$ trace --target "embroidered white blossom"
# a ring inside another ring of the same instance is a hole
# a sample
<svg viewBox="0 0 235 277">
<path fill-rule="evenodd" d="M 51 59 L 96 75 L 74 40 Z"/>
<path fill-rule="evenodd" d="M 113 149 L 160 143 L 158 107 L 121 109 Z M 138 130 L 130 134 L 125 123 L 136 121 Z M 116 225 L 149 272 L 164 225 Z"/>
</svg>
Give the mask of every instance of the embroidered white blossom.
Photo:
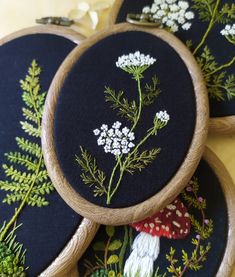
<svg viewBox="0 0 235 277">
<path fill-rule="evenodd" d="M 134 66 L 136 67 L 149 66 L 155 63 L 156 59 L 153 58 L 148 55 L 146 55 L 139 52 L 141 51 L 137 51 L 134 53 L 130 53 L 127 55 L 121 55 L 123 56 L 119 57 L 117 63 L 116 61 L 116 66 L 123 69 L 124 68 Z"/>
<path fill-rule="evenodd" d="M 156 118 L 162 122 L 167 123 L 168 123 L 168 122 L 170 119 L 170 117 L 168 113 L 166 112 L 168 111 L 160 111 L 156 113 Z"/>
<path fill-rule="evenodd" d="M 235 23 L 232 25 L 227 24 L 224 29 L 222 29 L 220 33 L 224 36 L 235 36 Z"/>
<path fill-rule="evenodd" d="M 122 154 L 126 154 L 136 145 L 132 142 L 135 138 L 135 136 L 133 132 L 131 132 L 129 128 L 125 127 L 124 126 L 121 130 L 122 123 L 118 121 L 117 121 L 113 123 L 112 128 L 108 129 L 108 125 L 104 124 L 98 129 L 93 130 L 93 132 L 95 136 L 99 136 L 97 140 L 97 144 L 100 146 L 103 146 L 105 153 L 110 153 L 116 156 L 118 156 Z"/>
<path fill-rule="evenodd" d="M 168 27 L 172 32 L 176 32 L 178 31 L 180 27 L 184 30 L 188 30 L 191 26 L 191 22 L 188 22 L 194 18 L 194 14 L 192 11 L 188 11 L 189 5 L 190 4 L 186 1 L 170 0 L 154 0 L 152 6 L 147 6 L 142 9 L 143 13 L 151 13 L 155 19 L 157 19 L 161 21 L 163 26 Z"/>
</svg>

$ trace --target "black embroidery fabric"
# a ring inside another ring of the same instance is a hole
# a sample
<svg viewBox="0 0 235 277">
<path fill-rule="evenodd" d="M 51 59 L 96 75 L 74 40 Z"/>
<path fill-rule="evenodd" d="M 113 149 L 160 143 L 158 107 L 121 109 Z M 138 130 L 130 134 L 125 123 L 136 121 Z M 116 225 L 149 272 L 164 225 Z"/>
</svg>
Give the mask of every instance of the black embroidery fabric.
<svg viewBox="0 0 235 277">
<path fill-rule="evenodd" d="M 19 123 L 23 119 L 22 114 L 22 92 L 20 87 L 19 80 L 24 78 L 27 72 L 28 67 L 34 58 L 36 59 L 42 68 L 42 73 L 40 78 L 42 90 L 47 91 L 58 68 L 66 56 L 76 45 L 67 39 L 55 35 L 41 34 L 36 35 L 28 35 L 14 40 L 0 47 L 0 70 L 1 74 L 0 85 L 0 93 L 1 97 L 0 106 L 0 165 L 6 162 L 4 153 L 12 151 L 17 151 L 16 146 L 15 137 L 25 136 Z M 17 240 L 24 245 L 27 250 L 26 255 L 26 264 L 30 267 L 26 275 L 30 277 L 35 277 L 50 265 L 62 250 L 71 238 L 82 219 L 82 217 L 78 215 L 69 208 L 55 191 L 48 198 L 50 203 L 49 206 L 40 208 L 34 207 L 25 207 L 16 224 L 24 223 L 17 231 Z M 4 220 L 9 220 L 14 212 L 14 208 L 19 205 L 9 205 L 0 203 L 1 214 L 0 219 L 2 224 Z M 6 193 L 0 190 L 0 199 L 2 200 Z M 0 171 L 0 179 L 4 179 L 4 173 L 2 169 Z"/>
<path fill-rule="evenodd" d="M 134 31 L 113 35 L 99 42 L 87 50 L 80 58 L 70 72 L 61 90 L 56 109 L 54 132 L 57 153 L 60 164 L 66 177 L 75 190 L 88 200 L 102 206 L 106 206 L 104 197 L 94 197 L 91 189 L 83 183 L 80 177 L 81 171 L 75 160 L 75 155 L 80 153 L 80 144 L 84 147 L 95 157 L 102 170 L 110 175 L 114 157 L 110 154 L 105 154 L 102 148 L 97 145 L 97 138 L 93 135 L 93 130 L 100 127 L 104 123 L 110 125 L 117 120 L 123 122 L 123 126 L 129 126 L 126 120 L 117 116 L 115 111 L 112 111 L 104 99 L 104 86 L 110 86 L 116 90 L 124 90 L 129 99 L 135 99 L 137 87 L 129 75 L 116 67 L 115 63 L 119 56 L 139 51 L 157 59 L 156 63 L 146 71 L 142 84 L 149 82 L 155 73 L 159 79 L 161 92 L 153 105 L 148 107 L 143 113 L 140 124 L 136 132 L 136 138 L 141 137 L 152 124 L 153 115 L 160 110 L 166 110 L 170 115 L 171 119 L 166 128 L 160 132 L 157 137 L 151 138 L 146 144 L 148 148 L 161 147 L 161 152 L 154 162 L 141 172 L 125 176 L 121 185 L 109 207 L 127 207 L 144 201 L 162 189 L 176 172 L 184 159 L 190 145 L 195 125 L 195 97 L 192 82 L 187 69 L 175 51 L 164 42 L 149 34 Z"/>
<path fill-rule="evenodd" d="M 226 24 L 216 24 L 212 29 L 206 41 L 202 47 L 201 50 L 207 45 L 210 49 L 214 57 L 215 57 L 219 64 L 223 64 L 229 62 L 233 57 L 235 52 L 234 45 L 230 44 L 219 32 L 224 28 Z M 208 26 L 209 22 L 203 22 L 198 18 L 197 14 L 194 10 L 195 17 L 192 21 L 192 27 L 186 31 L 181 29 L 177 32 L 173 34 L 181 39 L 185 44 L 187 40 L 192 40 L 195 46 L 199 43 L 205 32 Z M 215 99 L 210 99 L 210 117 L 220 117 L 234 115 L 235 113 L 235 98 L 228 100 L 226 96 L 224 101 L 219 101 Z M 150 6 L 155 1 L 151 0 L 143 0 L 139 1 L 131 0 L 124 0 L 119 11 L 116 22 L 118 23 L 125 22 L 127 13 L 141 13 L 144 6 Z M 234 74 L 235 70 L 235 64 L 226 69 L 228 74 Z M 231 4 L 235 2 L 232 0 L 222 0 L 220 6 L 226 3 Z M 193 0 L 186 0 L 189 4 L 189 10 L 192 10 Z M 198 54 L 202 53 L 200 50 Z"/>
<path fill-rule="evenodd" d="M 207 200 L 206 217 L 212 219 L 214 224 L 213 233 L 208 240 L 211 242 L 211 249 L 207 255 L 207 259 L 200 270 L 196 271 L 188 270 L 183 276 L 198 277 L 215 277 L 219 268 L 223 257 L 227 242 L 228 228 L 228 216 L 226 202 L 223 192 L 218 179 L 208 164 L 202 159 L 198 168 L 194 175 L 199 179 L 199 195 Z M 169 263 L 166 259 L 166 254 L 169 254 L 171 246 L 175 249 L 178 254 L 176 257 L 181 261 L 181 249 L 185 250 L 187 253 L 191 253 L 193 248 L 190 240 L 196 236 L 196 232 L 192 229 L 190 235 L 186 238 L 182 240 L 175 240 L 162 237 L 160 239 L 160 253 L 154 264 L 155 271 L 159 266 L 159 274 L 162 274 L 166 272 L 166 276 L 173 276 L 167 270 Z M 92 243 L 81 259 L 78 264 L 79 272 L 81 276 L 100 276 L 95 274 L 96 270 L 91 271 L 94 275 L 89 274 L 85 275 L 88 271 L 84 265 L 96 265 L 97 259 L 95 259 L 95 254 L 103 262 L 103 253 L 101 249 L 101 242 L 106 244 L 108 239 L 105 228 L 105 226 L 101 226 Z M 125 228 L 130 228 L 128 231 L 128 239 L 131 241 L 129 230 L 133 230 L 133 234 L 132 241 L 139 233 L 132 228 L 127 226 L 122 226 L 118 227 L 115 227 L 115 233 L 111 241 L 116 241 L 115 245 L 117 249 L 108 251 L 108 257 L 111 255 L 117 255 L 120 259 L 121 247 L 118 248 L 117 240 L 120 240 L 123 246 L 124 240 Z M 130 243 L 128 240 L 127 248 L 124 259 L 124 264 L 130 253 Z M 197 218 L 199 214 L 192 214 Z M 118 262 L 116 268 L 120 268 Z M 115 247 L 110 247 L 110 249 L 115 249 Z M 113 263 L 113 269 L 116 267 Z"/>
</svg>

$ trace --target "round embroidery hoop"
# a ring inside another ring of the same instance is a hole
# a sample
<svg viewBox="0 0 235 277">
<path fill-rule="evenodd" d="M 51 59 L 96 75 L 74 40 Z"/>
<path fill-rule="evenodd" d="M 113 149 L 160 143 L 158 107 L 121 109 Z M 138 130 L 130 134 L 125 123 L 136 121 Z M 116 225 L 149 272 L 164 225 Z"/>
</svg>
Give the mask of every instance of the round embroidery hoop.
<svg viewBox="0 0 235 277">
<path fill-rule="evenodd" d="M 218 134 L 234 134 L 235 132 L 235 115 L 231 114 L 233 115 L 229 115 L 211 116 L 209 119 L 209 132 L 213 134 L 213 133 Z M 120 23 L 123 22 L 119 20 L 117 21 L 120 11 L 122 11 L 121 16 L 123 16 L 123 11 L 121 10 L 124 3 L 130 1 L 131 4 L 131 0 L 116 0 L 114 3 L 108 18 L 108 24 L 111 26 L 116 23 Z M 139 1 L 137 5 L 137 3 L 133 3 L 133 9 L 138 11 L 138 13 L 141 13 L 141 9 L 145 6 L 148 5 L 152 5 L 150 4 L 154 2 L 153 1 L 143 0 L 141 6 L 141 1 Z M 189 40 L 193 37 L 189 36 L 187 37 Z M 233 3 L 230 1 L 226 1 L 223 3 L 228 3 L 226 2 Z M 226 110 L 226 106 L 221 108 L 225 110 Z M 233 74 L 234 72 L 231 70 L 230 74 L 231 73 Z M 126 11 L 129 12 L 133 12 L 131 9 L 130 11 Z M 220 108 L 216 107 L 217 111 Z M 138 10 L 138 6 L 141 8 Z M 231 107 L 227 107 L 230 109 L 231 111 Z M 191 0 L 187 1 L 190 3 Z"/>
<path fill-rule="evenodd" d="M 52 263 L 48 266 L 43 271 L 39 276 L 66 276 L 71 270 L 81 256 L 92 240 L 99 226 L 87 219 L 83 218 L 73 234 L 70 239 L 59 254 Z M 78 46 L 84 38 L 82 35 L 68 28 L 59 26 L 51 26 L 37 26 L 26 28 L 11 34 L 1 39 L 0 40 L 0 48 L 6 44 L 23 37 L 26 36 L 41 34 L 44 35 L 52 35 L 64 38 L 72 42 Z M 77 271 L 71 272 L 71 276 L 77 276 Z"/>
<path fill-rule="evenodd" d="M 202 154 L 207 134 L 208 112 L 208 108 L 207 97 L 205 97 L 205 89 L 201 74 L 194 60 L 188 50 L 172 35 L 162 30 L 152 30 L 134 27 L 127 24 L 121 24 L 113 27 L 112 30 L 107 30 L 96 35 L 88 39 L 78 48 L 74 50 L 63 64 L 57 73 L 50 88 L 44 112 L 44 116 L 42 126 L 42 142 L 45 160 L 46 165 L 51 178 L 62 198 L 77 212 L 93 221 L 104 224 L 115 225 L 127 224 L 145 218 L 156 211 L 160 209 L 172 200 L 183 188 L 195 170 Z M 129 31 L 138 31 L 137 30 L 156 35 L 164 41 L 170 44 L 181 57 L 189 69 L 196 93 L 196 108 L 197 112 L 195 130 L 190 148 L 184 161 L 180 169 L 164 189 L 152 197 L 141 203 L 127 208 L 109 208 L 99 206 L 88 201 L 77 192 L 73 188 L 66 178 L 59 163 L 55 148 L 54 134 L 53 132 L 55 120 L 55 111 L 61 88 L 75 62 L 88 48 L 109 35 Z"/>
<path fill-rule="evenodd" d="M 233 227 L 235 222 L 234 211 L 235 205 L 233 200 L 235 196 L 235 187 L 232 179 L 221 160 L 208 148 L 206 148 L 202 158 L 207 167 L 203 164 L 199 165 L 201 168 L 196 176 L 201 180 L 200 187 L 206 185 L 205 182 L 207 175 L 200 179 L 200 173 L 208 174 L 204 172 L 208 166 L 211 171 L 208 175 L 212 175 L 217 178 L 216 183 L 208 183 L 208 187 L 211 187 L 213 197 L 221 191 L 217 189 L 213 190 L 213 185 L 216 187 L 221 187 L 222 192 L 224 195 L 224 199 L 220 197 L 221 198 L 216 199 L 216 209 L 213 208 L 213 200 L 209 201 L 210 193 L 207 187 L 201 192 L 199 188 L 199 194 L 207 200 L 207 205 L 210 210 L 209 215 L 207 208 L 205 211 L 206 216 L 211 219 L 213 214 L 214 230 L 221 222 L 214 212 L 223 209 L 227 216 L 228 226 L 226 240 L 220 248 L 216 248 L 219 246 L 213 244 L 219 239 L 223 240 L 220 235 L 223 235 L 223 229 L 216 233 L 214 238 L 208 239 L 212 244 L 210 251 L 214 249 L 216 257 L 210 252 L 208 254 L 207 259 L 203 264 L 202 268 L 195 272 L 189 270 L 182 276 L 190 275 L 195 276 L 199 275 L 208 277 L 219 276 L 223 276 L 227 277 L 231 276 L 232 271 L 235 260 L 235 254 L 233 250 L 235 246 L 234 235 L 235 231 Z M 169 264 L 165 258 L 165 253 L 169 254 L 170 247 L 174 247 L 176 249 L 176 253 L 180 254 L 183 248 L 186 252 L 192 250 L 185 247 L 190 243 L 190 238 L 186 237 L 185 239 L 179 240 L 179 244 L 175 243 L 177 240 L 164 239 L 160 238 L 160 252 L 158 258 L 154 261 L 155 269 L 159 266 L 160 272 L 161 273 L 165 272 L 165 266 Z M 106 233 L 105 227 L 101 226 L 92 243 L 85 254 L 81 259 L 78 264 L 79 273 L 84 274 L 84 266 L 83 262 L 88 260 L 90 265 L 94 265 L 94 256 L 96 253 L 101 260 L 103 252 L 98 247 L 102 243 L 106 244 L 109 237 Z M 126 254 L 130 252 L 129 247 L 129 243 L 135 239 L 139 233 L 137 230 L 134 235 L 134 229 L 130 227 L 132 231 L 132 236 L 129 241 L 130 231 L 125 232 L 125 236 L 123 226 L 118 226 L 119 229 L 115 229 L 115 233 L 109 241 L 121 242 L 122 246 L 126 243 Z M 117 255 L 119 259 L 124 258 L 123 263 L 125 263 L 130 254 L 126 255 L 121 254 L 121 248 L 117 249 L 116 251 L 109 251 L 107 256 L 113 255 Z M 215 268 L 208 273 L 208 267 L 212 262 Z M 98 251 L 95 251 L 95 245 L 97 245 Z M 176 257 L 181 261 L 180 256 Z M 167 247 L 163 245 L 167 243 Z M 212 180 L 211 176 L 208 179 Z M 220 253 L 217 255 L 217 250 Z"/>
</svg>

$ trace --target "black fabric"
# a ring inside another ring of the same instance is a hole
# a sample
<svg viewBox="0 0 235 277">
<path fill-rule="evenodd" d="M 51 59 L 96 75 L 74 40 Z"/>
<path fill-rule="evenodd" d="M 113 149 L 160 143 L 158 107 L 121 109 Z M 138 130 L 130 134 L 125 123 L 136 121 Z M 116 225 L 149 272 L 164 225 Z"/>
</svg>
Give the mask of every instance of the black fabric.
<svg viewBox="0 0 235 277">
<path fill-rule="evenodd" d="M 105 206 L 105 197 L 98 197 L 94 198 L 92 189 L 82 183 L 80 176 L 81 172 L 80 168 L 75 161 L 75 154 L 80 154 L 80 145 L 87 149 L 97 159 L 99 166 L 109 177 L 114 165 L 114 156 L 110 154 L 105 154 L 102 147 L 97 145 L 97 140 L 92 131 L 105 123 L 110 126 L 117 120 L 123 122 L 123 126 L 131 126 L 126 120 L 117 116 L 115 111 L 111 110 L 110 105 L 104 101 L 104 87 L 109 86 L 116 90 L 124 90 L 128 99 L 138 99 L 136 83 L 132 80 L 130 75 L 116 67 L 115 63 L 119 56 L 138 50 L 142 53 L 147 54 L 157 59 L 156 63 L 149 68 L 144 74 L 145 77 L 141 84 L 149 83 L 153 75 L 157 74 L 160 80 L 160 88 L 162 92 L 153 105 L 146 108 L 143 112 L 141 123 L 135 131 L 137 141 L 152 126 L 153 118 L 157 111 L 166 109 L 171 118 L 167 126 L 159 132 L 158 137 L 153 137 L 145 144 L 144 149 L 156 147 L 161 147 L 162 151 L 155 161 L 144 170 L 136 173 L 132 176 L 126 174 L 121 185 L 109 207 L 127 207 L 142 202 L 161 190 L 168 182 L 178 169 L 185 157 L 192 139 L 195 123 L 195 97 L 192 82 L 187 69 L 180 58 L 172 48 L 162 41 L 152 35 L 142 32 L 131 31 L 109 36 L 93 46 L 83 54 L 72 69 L 65 81 L 61 90 L 56 109 L 54 133 L 58 158 L 63 171 L 70 184 L 86 199 L 101 206 Z"/>
<path fill-rule="evenodd" d="M 184 276 L 189 277 L 215 277 L 221 263 L 224 253 L 226 247 L 228 231 L 228 216 L 226 203 L 222 189 L 216 176 L 206 162 L 202 159 L 194 176 L 198 177 L 200 186 L 199 190 L 200 194 L 198 194 L 207 200 L 207 208 L 205 212 L 207 218 L 212 219 L 214 224 L 214 230 L 212 235 L 204 244 L 209 241 L 211 242 L 211 249 L 207 257 L 207 261 L 203 264 L 203 268 L 196 272 L 192 271 L 188 271 Z M 160 273 L 167 272 L 167 276 L 173 275 L 166 271 L 169 264 L 164 256 L 170 252 L 170 247 L 176 248 L 176 253 L 181 254 L 181 249 L 183 249 L 190 254 L 192 250 L 191 240 L 196 234 L 193 230 L 191 233 L 185 240 L 172 240 L 165 238 L 160 238 L 160 253 L 155 263 L 155 269 L 160 266 Z M 98 232 L 93 242 L 84 255 L 78 264 L 79 272 L 81 276 L 85 276 L 86 269 L 83 264 L 86 260 L 90 261 L 95 266 L 95 253 L 102 261 L 103 257 L 101 251 L 94 252 L 92 248 L 96 241 L 107 242 L 107 234 L 103 225 Z M 124 226 L 116 227 L 115 235 L 111 240 L 120 239 L 123 243 L 124 231 Z M 130 253 L 130 249 L 128 246 L 125 258 L 127 259 Z M 110 253 L 119 255 L 119 250 L 115 252 L 108 252 Z M 134 231 L 133 238 L 139 233 Z M 197 219 L 198 214 L 194 214 Z M 178 256 L 179 260 L 181 260 L 181 256 Z"/>
<path fill-rule="evenodd" d="M 42 73 L 40 78 L 43 92 L 48 90 L 52 79 L 63 60 L 67 55 L 75 46 L 75 44 L 64 38 L 55 35 L 41 34 L 29 35 L 14 40 L 0 47 L 0 70 L 1 74 L 0 85 L 0 164 L 6 163 L 4 153 L 18 150 L 15 140 L 16 136 L 21 137 L 25 137 L 25 133 L 21 129 L 19 121 L 23 120 L 22 113 L 22 92 L 19 83 L 19 79 L 24 79 L 29 66 L 34 58 L 42 68 Z M 82 217 L 74 213 L 62 200 L 56 192 L 47 197 L 51 204 L 47 207 L 39 208 L 26 207 L 17 222 L 18 224 L 23 223 L 22 227 L 17 230 L 17 240 L 22 243 L 27 250 L 26 259 L 26 265 L 29 265 L 28 276 L 35 277 L 45 269 L 55 259 L 71 238 L 82 219 Z M 14 214 L 14 206 L 10 206 L 0 203 L 1 214 L 0 221 L 2 225 L 4 220 L 8 220 Z M 0 171 L 0 179 L 6 178 L 2 169 Z M 0 190 L 0 199 L 3 199 L 6 193 Z"/>
<path fill-rule="evenodd" d="M 213 28 L 204 45 L 208 45 L 212 53 L 215 57 L 218 64 L 222 64 L 226 63 L 231 60 L 234 56 L 235 52 L 234 45 L 228 43 L 226 39 L 219 32 L 224 28 L 225 24 L 216 24 Z M 184 43 L 188 40 L 192 40 L 195 46 L 199 43 L 205 32 L 208 26 L 209 22 L 201 22 L 198 17 L 195 11 L 195 19 L 192 20 L 192 26 L 189 30 L 185 31 L 181 29 L 178 32 L 174 33 L 177 37 L 181 39 Z M 154 0 L 141 0 L 137 1 L 133 0 L 124 0 L 117 17 L 116 23 L 125 22 L 127 13 L 141 13 L 144 6 L 153 4 Z M 225 101 L 218 101 L 210 98 L 210 117 L 221 117 L 226 116 L 235 115 L 235 98 L 229 101 L 228 102 L 227 97 Z M 235 74 L 235 64 L 227 69 L 228 74 Z M 234 3 L 234 0 L 222 0 L 220 6 L 226 3 Z M 191 7 L 193 4 L 193 0 L 187 0 Z M 198 54 L 202 53 L 199 50 Z"/>
</svg>

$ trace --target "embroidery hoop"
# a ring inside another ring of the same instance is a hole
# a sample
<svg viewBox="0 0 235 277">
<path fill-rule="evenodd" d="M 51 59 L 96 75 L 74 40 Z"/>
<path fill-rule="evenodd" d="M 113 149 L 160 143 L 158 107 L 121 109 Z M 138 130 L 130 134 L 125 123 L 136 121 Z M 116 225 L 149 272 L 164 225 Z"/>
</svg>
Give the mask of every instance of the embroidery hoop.
<svg viewBox="0 0 235 277">
<path fill-rule="evenodd" d="M 55 185 L 56 189 L 69 206 L 78 213 L 93 221 L 108 225 L 122 225 L 139 221 L 147 217 L 171 202 L 184 187 L 193 174 L 202 155 L 207 135 L 208 113 L 208 103 L 205 94 L 205 88 L 201 73 L 197 65 L 189 51 L 185 48 L 181 42 L 169 33 L 161 29 L 155 30 L 151 30 L 144 28 L 140 28 L 126 24 L 121 24 L 113 26 L 112 30 L 106 30 L 88 39 L 81 44 L 79 48 L 74 49 L 60 68 L 55 77 L 50 88 L 46 102 L 44 111 L 44 115 L 42 123 L 42 145 L 45 161 L 50 177 Z M 114 209 L 101 207 L 91 203 L 78 194 L 67 181 L 59 164 L 55 149 L 55 143 L 52 129 L 54 125 L 56 104 L 60 93 L 60 89 L 70 70 L 76 61 L 87 48 L 109 35 L 131 30 L 145 31 L 148 33 L 154 34 L 172 46 L 181 57 L 188 68 L 194 83 L 196 99 L 196 126 L 190 148 L 183 163 L 178 171 L 172 179 L 161 191 L 145 201 L 137 205 L 126 208 L 116 208 Z"/>
<path fill-rule="evenodd" d="M 222 162 L 213 151 L 206 147 L 205 151 L 203 155 L 203 159 L 207 162 L 219 180 L 224 194 L 227 206 L 228 212 L 228 236 L 224 254 L 221 264 L 216 275 L 217 277 L 222 276 L 229 277 L 233 271 L 233 267 L 235 263 L 235 250 L 234 252 L 235 244 L 235 227 L 234 229 L 235 223 L 235 205 L 234 201 L 235 195 L 235 185 L 231 177 L 226 168 Z"/>
<path fill-rule="evenodd" d="M 235 115 L 230 115 L 232 116 L 214 117 L 210 117 L 209 120 L 209 133 L 222 134 L 234 134 L 235 132 Z M 109 26 L 115 25 L 117 17 L 124 1 L 125 0 L 115 0 L 115 1 L 109 14 L 107 22 Z"/>
<path fill-rule="evenodd" d="M 84 252 L 89 245 L 98 229 L 99 226 L 95 223 L 87 219 L 83 218 L 80 224 L 76 230 L 74 234 L 70 240 L 54 261 L 39 275 L 40 277 L 55 276 L 68 276 L 68 272 L 72 269 Z M 0 40 L 0 46 L 13 40 L 27 35 L 40 34 L 50 34 L 60 36 L 72 41 L 76 44 L 80 44 L 85 37 L 69 28 L 58 26 L 51 26 L 36 26 L 23 29 L 19 31 L 13 33 L 1 39 Z M 77 269 L 76 271 L 72 271 L 70 276 L 77 276 Z"/>
<path fill-rule="evenodd" d="M 223 192 L 224 193 L 228 216 L 228 234 L 227 239 L 225 243 L 225 250 L 223 255 L 217 272 L 216 277 L 222 276 L 227 277 L 231 276 L 231 275 L 235 261 L 235 254 L 234 250 L 235 244 L 235 227 L 234 229 L 235 223 L 235 205 L 234 201 L 235 195 L 235 185 L 230 175 L 225 167 L 223 163 L 213 151 L 206 147 L 202 158 L 206 161 L 218 179 Z M 200 276 L 200 269 L 198 273 Z"/>
</svg>

